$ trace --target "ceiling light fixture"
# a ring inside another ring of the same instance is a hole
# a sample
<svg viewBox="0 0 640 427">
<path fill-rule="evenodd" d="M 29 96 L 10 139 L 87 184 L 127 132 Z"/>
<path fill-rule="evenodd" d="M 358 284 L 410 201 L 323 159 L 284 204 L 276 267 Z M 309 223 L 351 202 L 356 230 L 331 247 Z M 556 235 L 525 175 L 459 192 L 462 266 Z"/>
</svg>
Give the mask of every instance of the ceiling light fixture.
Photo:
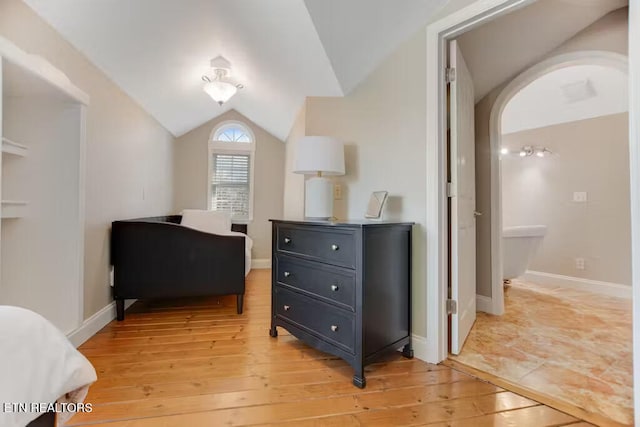
<svg viewBox="0 0 640 427">
<path fill-rule="evenodd" d="M 500 152 L 504 155 L 509 154 L 509 150 L 506 148 L 502 148 Z"/>
<path fill-rule="evenodd" d="M 205 83 L 203 90 L 220 105 L 226 102 L 235 95 L 238 90 L 243 88 L 243 85 L 234 81 L 230 76 L 231 66 L 228 60 L 221 56 L 218 56 L 210 61 L 211 69 L 210 73 L 203 75 L 202 79 Z"/>
</svg>

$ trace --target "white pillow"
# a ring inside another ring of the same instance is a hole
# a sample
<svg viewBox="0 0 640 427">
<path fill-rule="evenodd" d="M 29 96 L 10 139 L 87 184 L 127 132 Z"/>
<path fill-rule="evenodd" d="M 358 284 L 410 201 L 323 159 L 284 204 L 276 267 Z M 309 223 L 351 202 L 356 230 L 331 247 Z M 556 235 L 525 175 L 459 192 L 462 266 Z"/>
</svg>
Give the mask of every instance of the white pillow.
<svg viewBox="0 0 640 427">
<path fill-rule="evenodd" d="M 223 234 L 231 231 L 231 217 L 229 213 L 216 211 L 189 209 L 182 210 L 181 224 L 185 226 L 205 232 L 216 234 Z"/>
</svg>

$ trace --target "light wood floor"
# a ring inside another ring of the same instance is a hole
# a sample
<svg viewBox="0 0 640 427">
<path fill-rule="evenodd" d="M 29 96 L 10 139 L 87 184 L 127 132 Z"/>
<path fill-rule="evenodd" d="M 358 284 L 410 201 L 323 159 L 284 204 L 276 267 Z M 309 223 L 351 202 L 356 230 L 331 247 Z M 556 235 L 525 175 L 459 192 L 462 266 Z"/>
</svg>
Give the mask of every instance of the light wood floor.
<svg viewBox="0 0 640 427">
<path fill-rule="evenodd" d="M 235 297 L 146 304 L 138 303 L 130 309 L 124 322 L 113 322 L 79 348 L 94 365 L 98 373 L 98 382 L 91 387 L 87 400 L 93 404 L 94 412 L 77 414 L 68 425 L 141 426 L 164 427 L 242 425 L 342 426 L 384 425 L 489 426 L 581 426 L 588 425 L 568 415 L 445 366 L 427 364 L 417 359 L 407 360 L 397 354 L 367 368 L 367 387 L 362 391 L 351 384 L 352 370 L 345 362 L 309 348 L 279 328 L 279 338 L 269 338 L 270 294 L 270 270 L 253 270 L 248 278 L 244 315 L 235 315 Z"/>
</svg>

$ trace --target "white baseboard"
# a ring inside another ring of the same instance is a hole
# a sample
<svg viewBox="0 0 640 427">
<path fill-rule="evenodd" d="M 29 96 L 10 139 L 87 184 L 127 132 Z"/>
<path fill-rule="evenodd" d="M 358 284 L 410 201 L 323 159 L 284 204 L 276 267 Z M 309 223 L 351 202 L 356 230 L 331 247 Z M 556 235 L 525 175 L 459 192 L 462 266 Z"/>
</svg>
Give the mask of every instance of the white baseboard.
<svg viewBox="0 0 640 427">
<path fill-rule="evenodd" d="M 424 361 L 429 362 L 429 348 L 427 338 L 413 334 L 412 335 L 412 344 L 414 352 L 414 357 Z"/>
<path fill-rule="evenodd" d="M 478 295 L 477 293 L 476 298 L 476 311 L 479 311 L 491 314 L 493 314 L 493 301 L 491 297 L 489 297 L 482 295 Z"/>
<path fill-rule="evenodd" d="M 82 325 L 67 335 L 67 337 L 74 346 L 78 347 L 94 335 L 111 321 L 116 318 L 116 306 L 115 301 L 100 310 L 90 317 L 83 321 Z M 125 305 L 125 309 L 126 309 L 138 300 L 126 300 Z"/>
<path fill-rule="evenodd" d="M 271 260 L 272 259 L 269 258 L 265 259 L 252 259 L 251 264 L 251 268 L 254 269 L 270 269 L 271 267 Z"/>
<path fill-rule="evenodd" d="M 549 273 L 527 270 L 522 277 L 525 280 L 530 282 L 550 285 L 554 285 L 567 288 L 587 291 L 603 295 L 632 299 L 632 290 L 631 286 L 614 283 L 605 282 L 586 279 Z"/>
</svg>

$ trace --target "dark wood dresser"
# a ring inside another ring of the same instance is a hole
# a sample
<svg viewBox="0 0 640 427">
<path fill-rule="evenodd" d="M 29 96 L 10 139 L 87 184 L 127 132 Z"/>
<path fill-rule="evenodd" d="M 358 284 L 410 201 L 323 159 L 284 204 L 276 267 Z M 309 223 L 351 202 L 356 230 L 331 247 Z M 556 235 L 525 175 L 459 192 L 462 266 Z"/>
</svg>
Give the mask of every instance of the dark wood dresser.
<svg viewBox="0 0 640 427">
<path fill-rule="evenodd" d="M 412 223 L 368 222 L 320 222 L 272 220 L 272 312 L 270 336 L 277 337 L 277 326 L 283 327 L 296 337 L 313 347 L 344 359 L 355 369 L 353 384 L 361 388 L 365 387 L 364 367 L 386 352 L 398 350 L 401 346 L 405 357 L 413 357 L 411 342 L 411 269 Z"/>
</svg>

